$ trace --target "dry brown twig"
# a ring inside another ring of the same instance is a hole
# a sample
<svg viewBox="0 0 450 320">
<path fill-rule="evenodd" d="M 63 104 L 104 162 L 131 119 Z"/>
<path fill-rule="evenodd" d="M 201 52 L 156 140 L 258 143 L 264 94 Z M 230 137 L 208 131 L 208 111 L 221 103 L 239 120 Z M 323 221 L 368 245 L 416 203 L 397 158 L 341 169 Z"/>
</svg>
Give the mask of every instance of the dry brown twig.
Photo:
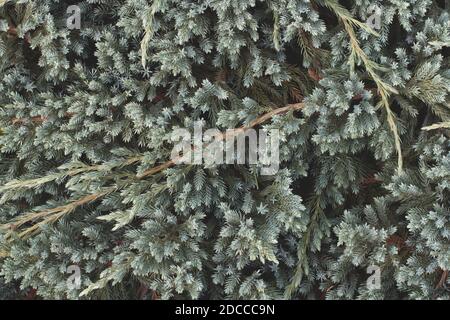
<svg viewBox="0 0 450 320">
<path fill-rule="evenodd" d="M 114 186 L 106 190 L 85 196 L 68 204 L 39 212 L 32 212 L 22 215 L 16 222 L 3 225 L 0 228 L 14 231 L 28 223 L 32 223 L 38 220 L 41 220 L 19 233 L 19 237 L 26 237 L 31 235 L 38 231 L 42 225 L 55 222 L 67 214 L 71 213 L 78 207 L 95 201 L 117 190 Z M 304 103 L 295 103 L 271 111 L 257 118 L 251 122 L 249 124 L 225 133 L 217 137 L 217 141 L 227 140 L 240 134 L 248 130 L 264 123 L 275 116 L 285 114 L 292 111 L 297 111 L 304 108 Z M 163 171 L 175 165 L 178 159 L 176 158 L 145 171 L 139 175 L 135 175 L 139 180 L 153 175 Z M 102 167 L 102 165 L 95 166 L 72 170 L 71 176 L 81 172 L 92 171 Z M 134 164 L 144 157 L 136 157 L 129 159 L 124 163 Z M 27 185 L 26 181 L 21 184 Z"/>
<path fill-rule="evenodd" d="M 291 104 L 281 108 L 276 109 L 263 115 L 252 121 L 249 125 L 238 128 L 228 132 L 222 134 L 218 136 L 216 141 L 220 141 L 229 139 L 245 132 L 245 131 L 255 127 L 263 123 L 277 115 L 284 114 L 290 111 L 294 111 L 302 109 L 305 105 L 302 103 L 298 103 L 296 104 Z M 138 178 L 142 178 L 150 176 L 154 174 L 162 171 L 175 165 L 176 163 L 181 157 L 173 159 L 165 163 L 144 172 L 140 175 L 138 175 Z"/>
<path fill-rule="evenodd" d="M 44 219 L 19 233 L 19 237 L 24 238 L 35 233 L 42 226 L 49 223 L 53 223 L 65 215 L 74 211 L 78 207 L 83 205 L 94 201 L 108 194 L 114 190 L 109 190 L 102 192 L 86 196 L 78 200 L 72 202 L 66 205 L 62 206 L 39 212 L 31 212 L 24 215 L 15 223 L 6 224 L 1 226 L 4 229 L 8 229 L 14 231 L 18 228 L 27 223 L 35 221 L 39 219 Z"/>
<path fill-rule="evenodd" d="M 35 117 L 27 118 L 13 118 L 11 121 L 11 123 L 15 125 L 18 124 L 24 124 L 28 122 L 30 122 L 36 124 L 41 124 L 49 119 L 47 118 L 49 117 L 41 116 L 33 116 Z M 71 113 L 67 112 L 64 116 L 69 118 L 75 115 L 75 113 Z"/>
</svg>

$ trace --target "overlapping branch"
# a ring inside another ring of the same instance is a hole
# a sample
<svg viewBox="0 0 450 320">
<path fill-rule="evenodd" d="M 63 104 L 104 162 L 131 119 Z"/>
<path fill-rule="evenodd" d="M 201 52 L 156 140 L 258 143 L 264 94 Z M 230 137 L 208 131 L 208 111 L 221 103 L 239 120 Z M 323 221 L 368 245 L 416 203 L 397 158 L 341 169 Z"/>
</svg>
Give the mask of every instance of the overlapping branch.
<svg viewBox="0 0 450 320">
<path fill-rule="evenodd" d="M 87 195 L 68 204 L 39 212 L 32 212 L 21 215 L 16 221 L 0 226 L 3 229 L 14 231 L 27 224 L 31 223 L 32 225 L 26 228 L 19 233 L 19 237 L 27 237 L 37 232 L 44 225 L 55 222 L 64 216 L 72 212 L 79 207 L 93 202 L 117 190 L 116 186 L 96 193 Z M 22 181 L 14 181 L 0 188 L 0 192 L 18 188 L 32 188 L 56 179 L 62 176 L 73 176 L 90 171 L 100 171 L 108 167 L 104 165 L 97 165 L 95 166 L 88 166 L 78 169 L 70 170 L 66 172 L 54 174 L 41 178 Z M 285 106 L 271 111 L 257 118 L 251 122 L 249 124 L 225 133 L 218 137 L 218 141 L 230 139 L 235 136 L 264 123 L 277 115 L 285 114 L 292 111 L 296 111 L 300 110 L 305 106 L 302 102 Z M 135 177 L 141 179 L 157 174 L 175 165 L 177 159 L 173 159 L 143 172 Z M 140 156 L 127 159 L 122 163 L 124 166 L 133 164 L 143 160 L 144 156 Z"/>
<path fill-rule="evenodd" d="M 384 70 L 384 68 L 370 59 L 369 58 L 360 46 L 356 35 L 353 26 L 356 26 L 372 34 L 377 35 L 369 26 L 353 18 L 348 10 L 343 7 L 337 2 L 334 0 L 324 0 L 324 5 L 331 9 L 339 18 L 343 24 L 346 31 L 350 39 L 351 55 L 350 53 L 349 61 L 353 71 L 357 58 L 361 61 L 365 67 L 367 72 L 373 80 L 377 86 L 379 94 L 381 98 L 379 105 L 384 107 L 386 111 L 388 124 L 393 134 L 398 158 L 397 160 L 399 172 L 403 171 L 403 158 L 402 154 L 401 141 L 396 122 L 396 117 L 390 107 L 389 98 L 391 94 L 398 94 L 398 92 L 395 88 L 383 81 L 383 79 L 378 75 L 377 71 Z"/>
</svg>

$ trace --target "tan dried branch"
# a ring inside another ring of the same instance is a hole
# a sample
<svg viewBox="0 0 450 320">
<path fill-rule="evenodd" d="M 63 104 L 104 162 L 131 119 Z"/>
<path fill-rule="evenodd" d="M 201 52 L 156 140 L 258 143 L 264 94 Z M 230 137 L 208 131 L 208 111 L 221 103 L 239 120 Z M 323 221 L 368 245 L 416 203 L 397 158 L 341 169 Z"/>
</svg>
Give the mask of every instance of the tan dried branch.
<svg viewBox="0 0 450 320">
<path fill-rule="evenodd" d="M 28 223 L 35 223 L 19 233 L 19 237 L 24 237 L 32 235 L 37 232 L 44 225 L 55 222 L 64 216 L 72 212 L 77 208 L 84 205 L 95 201 L 115 191 L 118 188 L 112 187 L 104 191 L 89 195 L 65 205 L 39 212 L 32 212 L 23 215 L 14 222 L 0 226 L 1 229 L 5 229 L 13 231 Z M 288 105 L 284 107 L 273 110 L 261 116 L 249 123 L 249 124 L 223 134 L 218 139 L 219 141 L 228 139 L 264 123 L 275 116 L 287 113 L 287 112 L 300 110 L 304 107 L 304 103 L 297 103 Z M 177 159 L 173 159 L 146 171 L 136 177 L 140 179 L 150 176 L 163 171 L 175 165 Z M 19 182 L 15 182 L 5 186 L 0 191 L 4 191 L 6 187 L 10 189 L 17 186 L 24 187 L 33 187 L 33 183 L 43 184 L 50 179 L 43 176 L 43 178 Z M 87 166 L 85 168 L 75 169 L 65 173 L 65 175 L 75 175 L 82 172 L 101 170 L 103 165 Z M 123 164 L 131 164 L 142 160 L 143 156 L 127 159 Z M 55 178 L 51 175 L 50 177 Z"/>
<path fill-rule="evenodd" d="M 25 238 L 34 234 L 43 226 L 55 222 L 64 216 L 72 212 L 77 208 L 83 205 L 93 202 L 114 191 L 116 188 L 111 188 L 106 191 L 101 192 L 89 195 L 65 205 L 50 209 L 39 212 L 32 212 L 22 215 L 14 222 L 0 226 L 1 229 L 6 229 L 11 231 L 15 231 L 27 223 L 35 223 L 31 226 L 26 228 L 17 235 L 21 238 Z"/>
<path fill-rule="evenodd" d="M 353 18 L 349 12 L 334 0 L 325 0 L 325 5 L 332 9 L 342 22 L 346 31 L 349 36 L 350 40 L 351 53 L 349 58 L 349 62 L 351 65 L 351 70 L 354 71 L 357 58 L 363 63 L 368 73 L 375 83 L 376 83 L 381 100 L 378 106 L 383 106 L 386 111 L 388 124 L 393 134 L 397 153 L 398 172 L 403 171 L 403 159 L 402 154 L 401 141 L 396 122 L 396 117 L 390 107 L 389 98 L 391 94 L 398 94 L 398 91 L 393 87 L 382 80 L 377 71 L 385 69 L 373 61 L 372 62 L 360 46 L 356 35 L 353 26 L 357 26 L 370 33 L 377 35 L 368 25 Z"/>
</svg>

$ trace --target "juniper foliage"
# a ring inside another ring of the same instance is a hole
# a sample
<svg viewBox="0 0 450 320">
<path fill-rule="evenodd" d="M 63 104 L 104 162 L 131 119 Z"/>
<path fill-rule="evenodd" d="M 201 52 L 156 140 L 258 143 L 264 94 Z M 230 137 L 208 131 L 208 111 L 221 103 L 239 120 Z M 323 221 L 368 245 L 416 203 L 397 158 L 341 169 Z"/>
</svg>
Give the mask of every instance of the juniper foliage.
<svg viewBox="0 0 450 320">
<path fill-rule="evenodd" d="M 211 299 L 449 299 L 450 241 L 450 102 L 450 17 L 444 1 L 420 0 L 125 0 L 60 1 L 56 0 L 0 0 L 0 225 L 0 298 L 21 297 L 19 290 L 35 289 L 38 297 L 64 299 L 206 298 Z M 261 176 L 258 165 L 220 165 L 209 167 L 198 165 L 167 165 L 172 149 L 171 133 L 178 127 L 190 128 L 200 119 L 206 128 L 228 129 L 247 126 L 264 115 L 271 115 L 258 128 L 281 130 L 280 172 L 273 176 Z M 70 30 L 65 26 L 70 4 L 81 7 L 81 30 Z M 367 267 L 376 265 L 381 268 L 381 288 L 367 287 Z M 68 267 L 76 265 L 81 269 L 81 286 L 68 286 Z M 365 23 L 373 12 L 366 10 L 373 4 L 381 10 L 379 31 Z M 272 112 L 294 103 L 299 107 L 282 113 Z"/>
</svg>

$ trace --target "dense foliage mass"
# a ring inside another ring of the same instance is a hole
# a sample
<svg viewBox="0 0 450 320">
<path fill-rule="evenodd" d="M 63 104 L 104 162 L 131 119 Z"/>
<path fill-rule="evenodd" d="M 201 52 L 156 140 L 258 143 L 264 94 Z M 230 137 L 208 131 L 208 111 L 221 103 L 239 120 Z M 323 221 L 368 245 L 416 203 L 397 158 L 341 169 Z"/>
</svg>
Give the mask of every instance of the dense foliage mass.
<svg viewBox="0 0 450 320">
<path fill-rule="evenodd" d="M 81 1 L 37 0 L 0 0 L 0 298 L 113 299 L 306 299 L 450 299 L 450 237 L 450 16 L 445 1 L 417 0 L 89 0 Z M 190 128 L 200 119 L 206 128 L 280 129 L 280 171 L 275 175 L 262 176 L 258 165 L 174 165 L 169 162 L 173 144 L 170 137 L 175 128 Z M 68 6 L 77 5 L 81 10 L 81 29 L 67 28 Z M 367 286 L 368 268 L 379 267 L 381 286 Z M 80 268 L 79 280 L 71 281 L 73 266 Z"/>
</svg>

